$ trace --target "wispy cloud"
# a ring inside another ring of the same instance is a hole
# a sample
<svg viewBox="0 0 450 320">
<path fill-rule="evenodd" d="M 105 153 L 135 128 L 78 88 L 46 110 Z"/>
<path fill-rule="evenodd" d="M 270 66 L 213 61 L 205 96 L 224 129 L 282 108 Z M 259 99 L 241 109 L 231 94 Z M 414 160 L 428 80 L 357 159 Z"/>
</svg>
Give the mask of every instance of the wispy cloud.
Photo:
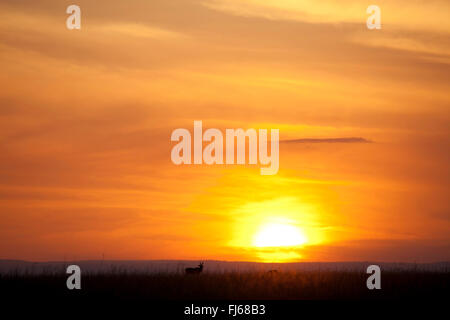
<svg viewBox="0 0 450 320">
<path fill-rule="evenodd" d="M 97 27 L 98 30 L 102 32 L 106 32 L 110 34 L 118 33 L 126 36 L 130 36 L 144 38 L 159 38 L 157 39 L 181 38 L 185 36 L 180 33 L 155 27 L 151 27 L 143 25 L 131 23 L 117 23 L 115 24 L 104 24 Z"/>
<path fill-rule="evenodd" d="M 297 22 L 301 24 L 310 24 L 333 27 L 338 24 L 346 30 L 346 35 L 342 35 L 343 40 L 353 42 L 370 47 L 382 47 L 401 50 L 406 50 L 424 55 L 423 58 L 445 63 L 449 62 L 448 56 L 449 50 L 448 42 L 450 26 L 447 13 L 450 9 L 448 1 L 437 0 L 425 2 L 400 0 L 395 2 L 380 1 L 376 3 L 381 9 L 382 32 L 370 32 L 365 26 L 367 15 L 366 11 L 368 4 L 353 0 L 331 0 L 323 1 L 319 4 L 312 0 L 269 0 L 265 1 L 249 0 L 211 0 L 203 3 L 208 8 L 237 16 L 256 19 L 263 19 L 280 22 L 284 21 Z"/>
<path fill-rule="evenodd" d="M 358 137 L 346 137 L 342 138 L 308 138 L 298 139 L 282 140 L 279 142 L 284 143 L 373 143 L 373 141 L 364 138 Z"/>
<path fill-rule="evenodd" d="M 357 0 L 333 0 L 321 1 L 319 5 L 317 1 L 309 0 L 269 0 L 265 1 L 251 0 L 211 0 L 209 1 L 204 1 L 204 5 L 212 9 L 223 11 L 240 16 L 265 18 L 272 20 L 286 20 L 316 23 L 358 23 L 365 24 L 367 16 L 366 9 L 370 3 L 363 3 Z M 379 0 L 376 4 L 382 9 L 382 24 L 387 28 L 418 29 L 448 31 L 449 24 L 448 15 L 449 5 L 448 1 L 440 0 L 426 1 L 428 2 L 400 0 L 395 2 Z"/>
</svg>

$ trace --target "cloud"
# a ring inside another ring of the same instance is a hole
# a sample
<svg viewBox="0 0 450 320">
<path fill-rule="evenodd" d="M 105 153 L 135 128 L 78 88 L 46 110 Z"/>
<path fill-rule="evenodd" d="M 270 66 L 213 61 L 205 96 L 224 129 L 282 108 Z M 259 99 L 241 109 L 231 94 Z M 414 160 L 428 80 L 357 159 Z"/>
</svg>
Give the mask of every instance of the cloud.
<svg viewBox="0 0 450 320">
<path fill-rule="evenodd" d="M 214 0 L 203 3 L 205 7 L 232 15 L 246 18 L 254 22 L 263 19 L 272 23 L 290 22 L 298 25 L 307 24 L 314 25 L 317 29 L 324 26 L 346 30 L 346 34 L 339 34 L 342 40 L 357 43 L 370 48 L 380 47 L 412 52 L 421 54 L 425 59 L 443 63 L 449 63 L 449 34 L 450 26 L 446 14 L 450 9 L 448 2 L 437 0 L 425 3 L 416 1 L 405 1 L 387 2 L 380 0 L 377 4 L 380 8 L 381 12 L 382 30 L 373 32 L 367 29 L 365 25 L 368 16 L 366 12 L 367 4 L 354 0 L 329 0 L 321 2 L 320 6 L 313 0 L 270 0 L 262 2 L 255 0 Z M 297 32 L 304 37 L 306 32 Z"/>
<path fill-rule="evenodd" d="M 333 0 L 321 1 L 319 5 L 317 1 L 309 0 L 270 0 L 266 1 L 250 0 L 212 0 L 203 2 L 206 7 L 217 10 L 240 16 L 263 18 L 271 20 L 283 20 L 298 21 L 314 23 L 359 23 L 364 25 L 368 16 L 366 10 L 370 3 L 363 3 L 357 0 Z M 426 1 L 411 1 L 401 0 L 396 2 L 379 0 L 376 4 L 380 7 L 381 11 L 382 21 L 383 28 L 392 28 L 437 30 L 447 32 L 449 27 L 449 21 L 447 17 L 447 13 L 450 8 L 448 1 L 440 0 Z"/>
<path fill-rule="evenodd" d="M 155 27 L 151 27 L 139 24 L 131 23 L 118 23 L 114 24 L 104 24 L 96 28 L 100 31 L 110 35 L 116 33 L 121 34 L 125 36 L 129 36 L 141 38 L 152 38 L 161 39 L 180 38 L 185 36 L 180 33 Z"/>
<path fill-rule="evenodd" d="M 309 257 L 309 261 L 361 261 L 398 262 L 436 262 L 448 260 L 450 257 L 448 254 L 449 250 L 449 245 L 447 241 L 434 239 L 433 240 L 427 239 L 358 239 L 360 240 L 312 246 L 306 246 L 301 249 L 299 253 Z"/>
<path fill-rule="evenodd" d="M 346 137 L 342 138 L 306 138 L 300 139 L 282 140 L 279 142 L 284 143 L 372 143 L 373 141 L 364 138 L 358 137 Z"/>
<path fill-rule="evenodd" d="M 450 63 L 450 41 L 449 34 L 444 32 L 414 31 L 384 30 L 380 33 L 373 33 L 369 34 L 363 31 L 353 32 L 349 34 L 348 41 L 374 48 L 388 48 L 396 50 L 406 51 L 418 55 L 424 59 L 431 60 L 442 63 Z"/>
</svg>

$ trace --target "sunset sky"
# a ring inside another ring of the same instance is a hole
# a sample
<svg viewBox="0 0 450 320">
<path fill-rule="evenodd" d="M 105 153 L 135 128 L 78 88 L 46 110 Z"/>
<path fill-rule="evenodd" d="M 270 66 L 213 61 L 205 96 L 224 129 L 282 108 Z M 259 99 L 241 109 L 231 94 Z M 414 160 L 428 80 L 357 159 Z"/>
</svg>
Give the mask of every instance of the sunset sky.
<svg viewBox="0 0 450 320">
<path fill-rule="evenodd" d="M 450 18 L 449 0 L 406 0 L 369 2 L 352 0 L 191 0 L 75 1 L 81 8 L 81 30 L 66 29 L 66 9 L 73 1 L 0 0 L 0 259 L 47 260 L 80 259 L 154 259 L 202 259 L 260 261 L 396 261 L 425 262 L 450 260 Z M 280 166 L 277 175 L 262 176 L 258 166 L 228 165 L 174 165 L 171 160 L 171 132 L 179 127 L 192 131 L 194 120 L 202 120 L 204 128 L 280 129 Z M 258 236 L 264 237 L 267 227 L 288 232 L 296 229 L 302 244 L 276 247 L 259 245 Z M 382 30 L 368 30 L 366 8 L 373 3 L 381 8 Z"/>
</svg>

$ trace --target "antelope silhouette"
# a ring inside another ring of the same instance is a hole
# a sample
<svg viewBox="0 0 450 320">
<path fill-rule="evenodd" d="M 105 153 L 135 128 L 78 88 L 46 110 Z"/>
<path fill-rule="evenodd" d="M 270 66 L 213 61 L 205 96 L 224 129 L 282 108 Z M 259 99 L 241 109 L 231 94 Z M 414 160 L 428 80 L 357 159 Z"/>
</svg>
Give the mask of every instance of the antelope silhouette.
<svg viewBox="0 0 450 320">
<path fill-rule="evenodd" d="M 185 271 L 186 274 L 200 274 L 202 272 L 203 268 L 203 262 L 201 262 L 197 268 L 186 268 Z"/>
</svg>

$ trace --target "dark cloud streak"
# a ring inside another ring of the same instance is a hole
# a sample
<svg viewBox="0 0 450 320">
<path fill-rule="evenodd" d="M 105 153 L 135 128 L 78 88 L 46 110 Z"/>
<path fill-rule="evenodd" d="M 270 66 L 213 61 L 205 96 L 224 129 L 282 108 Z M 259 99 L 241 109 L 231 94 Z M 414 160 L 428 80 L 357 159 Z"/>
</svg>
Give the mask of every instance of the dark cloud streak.
<svg viewBox="0 0 450 320">
<path fill-rule="evenodd" d="M 300 139 L 282 140 L 279 142 L 284 143 L 373 143 L 373 141 L 364 138 L 358 137 L 346 137 L 342 138 L 308 138 Z"/>
</svg>

